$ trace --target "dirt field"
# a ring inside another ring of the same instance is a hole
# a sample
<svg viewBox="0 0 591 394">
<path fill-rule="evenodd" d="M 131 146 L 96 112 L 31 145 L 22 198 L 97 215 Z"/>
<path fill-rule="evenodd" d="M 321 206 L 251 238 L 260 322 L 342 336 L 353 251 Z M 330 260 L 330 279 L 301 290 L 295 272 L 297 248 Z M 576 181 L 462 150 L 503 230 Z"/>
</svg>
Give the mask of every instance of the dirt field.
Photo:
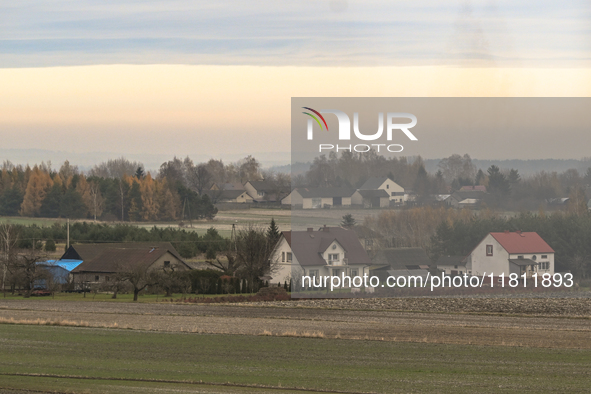
<svg viewBox="0 0 591 394">
<path fill-rule="evenodd" d="M 42 319 L 56 321 L 64 320 L 82 322 L 92 327 L 111 327 L 124 329 L 221 334 L 297 336 L 321 335 L 327 338 L 360 339 L 413 342 L 591 349 L 591 329 L 590 298 L 553 299 L 502 299 L 493 301 L 498 306 L 490 309 L 491 299 L 452 298 L 410 299 L 336 300 L 311 300 L 260 305 L 188 304 L 146 304 L 91 302 L 57 302 L 46 300 L 0 301 L 0 318 L 20 320 Z M 528 316 L 527 310 L 535 314 Z"/>
</svg>

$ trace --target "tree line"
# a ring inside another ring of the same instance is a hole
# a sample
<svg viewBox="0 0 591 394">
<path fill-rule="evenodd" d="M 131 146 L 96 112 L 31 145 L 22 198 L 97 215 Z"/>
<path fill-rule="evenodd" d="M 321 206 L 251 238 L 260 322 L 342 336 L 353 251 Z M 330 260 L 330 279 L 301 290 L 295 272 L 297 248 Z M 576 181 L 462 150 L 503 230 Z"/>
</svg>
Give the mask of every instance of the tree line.
<svg viewBox="0 0 591 394">
<path fill-rule="evenodd" d="M 215 183 L 219 184 L 237 182 L 244 183 L 249 180 L 272 179 L 278 177 L 285 182 L 285 176 L 262 171 L 257 160 L 249 156 L 235 163 L 225 164 L 220 160 L 213 160 L 195 165 L 189 157 L 182 160 L 177 158 L 162 164 L 156 176 L 145 172 L 142 164 L 121 158 L 98 164 L 85 174 L 67 161 L 57 170 L 51 168 L 51 163 L 42 163 L 31 167 L 4 162 L 0 171 L 0 216 L 15 216 L 104 220 L 109 221 L 159 221 L 212 219 L 217 212 L 210 199 L 203 191 L 208 189 Z"/>
<path fill-rule="evenodd" d="M 366 153 L 343 152 L 339 155 L 335 152 L 315 158 L 307 172 L 293 177 L 293 185 L 297 187 L 350 187 L 355 189 L 361 187 L 365 181 L 371 177 L 387 177 L 415 194 L 415 203 L 421 205 L 435 202 L 433 195 L 453 193 L 464 186 L 485 186 L 488 192 L 483 202 L 490 207 L 512 210 L 537 210 L 540 206 L 549 207 L 554 199 L 568 197 L 577 210 L 586 209 L 587 197 L 585 192 L 591 188 L 591 167 L 582 175 L 575 169 L 570 169 L 561 173 L 541 171 L 531 176 L 522 177 L 516 169 L 503 169 L 493 164 L 485 171 L 476 168 L 468 154 L 462 155 L 455 154 L 439 161 L 438 168 L 434 174 L 426 171 L 424 161 L 420 156 L 411 158 L 394 156 L 387 158 L 371 151 Z"/>
</svg>

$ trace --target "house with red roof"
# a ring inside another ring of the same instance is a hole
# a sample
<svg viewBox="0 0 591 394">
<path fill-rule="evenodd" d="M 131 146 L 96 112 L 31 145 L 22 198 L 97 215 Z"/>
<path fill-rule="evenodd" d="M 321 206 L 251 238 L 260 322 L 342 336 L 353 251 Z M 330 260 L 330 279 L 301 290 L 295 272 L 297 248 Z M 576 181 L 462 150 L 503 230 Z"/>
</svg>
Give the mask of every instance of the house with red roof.
<svg viewBox="0 0 591 394">
<path fill-rule="evenodd" d="M 496 278 L 504 274 L 506 279 L 512 272 L 520 276 L 525 273 L 527 278 L 536 273 L 540 276 L 546 273 L 554 274 L 554 250 L 535 232 L 523 232 L 519 231 L 513 232 L 507 231 L 503 232 L 493 232 L 488 234 L 465 259 L 467 274 L 480 276 L 493 274 Z"/>
<path fill-rule="evenodd" d="M 275 269 L 271 274 L 270 283 L 282 282 L 293 279 L 296 285 L 301 282 L 301 276 L 319 277 L 328 276 L 348 276 L 353 277 L 368 274 L 371 262 L 355 231 L 337 227 L 330 227 L 324 226 L 317 230 L 310 228 L 304 231 L 283 231 L 272 255 L 272 265 Z"/>
</svg>

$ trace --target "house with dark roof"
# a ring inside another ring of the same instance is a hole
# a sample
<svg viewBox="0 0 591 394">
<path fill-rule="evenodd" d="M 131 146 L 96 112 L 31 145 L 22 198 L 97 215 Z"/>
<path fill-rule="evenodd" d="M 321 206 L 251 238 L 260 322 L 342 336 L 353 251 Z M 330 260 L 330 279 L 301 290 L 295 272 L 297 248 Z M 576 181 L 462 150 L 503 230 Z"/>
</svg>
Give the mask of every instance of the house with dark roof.
<svg viewBox="0 0 591 394">
<path fill-rule="evenodd" d="M 483 199 L 485 198 L 486 194 L 484 191 L 478 190 L 472 190 L 468 191 L 457 191 L 453 193 L 450 197 L 445 200 L 447 204 L 455 208 L 473 208 L 478 207 Z"/>
<path fill-rule="evenodd" d="M 255 200 L 244 190 L 207 190 L 202 193 L 206 194 L 214 204 L 219 203 L 251 203 Z"/>
<path fill-rule="evenodd" d="M 495 278 L 504 273 L 505 281 L 512 272 L 520 276 L 524 274 L 529 277 L 536 273 L 540 276 L 546 273 L 554 274 L 554 250 L 535 232 L 523 232 L 519 231 L 513 232 L 507 231 L 503 232 L 493 232 L 488 234 L 474 249 L 466 258 L 466 267 L 468 274 L 480 276 L 493 274 Z"/>
<path fill-rule="evenodd" d="M 363 190 L 359 189 L 353 194 L 351 198 L 352 205 L 358 205 L 364 208 L 380 208 L 389 207 L 389 197 L 388 193 L 384 190 L 380 189 L 374 190 Z"/>
<path fill-rule="evenodd" d="M 236 183 L 219 183 L 221 184 L 213 183 L 209 190 L 240 190 L 244 191 L 245 189 L 243 184 L 238 182 Z"/>
<path fill-rule="evenodd" d="M 282 200 L 282 204 L 305 209 L 311 209 L 346 206 L 350 206 L 352 202 L 352 197 L 355 192 L 352 188 L 344 187 L 328 187 L 324 188 L 296 188 L 287 196 Z"/>
<path fill-rule="evenodd" d="M 277 202 L 282 200 L 285 196 L 289 194 L 290 188 L 289 186 L 282 186 L 278 185 L 273 182 L 263 180 L 261 181 L 249 181 L 244 184 L 244 188 L 246 191 L 252 198 L 254 202 Z"/>
<path fill-rule="evenodd" d="M 372 265 L 370 268 L 371 275 L 379 277 L 381 281 L 386 281 L 388 276 L 392 276 L 396 277 L 401 276 L 417 275 L 426 277 L 432 263 L 424 249 L 416 247 L 405 247 L 403 248 L 386 248 L 378 251 L 372 261 Z"/>
<path fill-rule="evenodd" d="M 304 231 L 283 231 L 281 236 L 272 254 L 272 260 L 276 267 L 275 272 L 271 273 L 272 277 L 271 282 L 282 282 L 293 278 L 296 282 L 301 283 L 301 276 L 319 277 L 324 276 L 339 276 L 344 275 L 352 277 L 367 274 L 371 262 L 368 256 L 354 231 L 336 227 L 324 227 L 317 230 L 310 228 Z"/>
<path fill-rule="evenodd" d="M 73 244 L 61 258 L 83 261 L 71 271 L 75 283 L 102 283 L 111 281 L 118 273 L 134 270 L 155 270 L 170 267 L 180 270 L 187 270 L 192 269 L 184 261 L 170 242 L 139 242 L 135 243 Z"/>
<path fill-rule="evenodd" d="M 405 189 L 390 179 L 386 177 L 372 177 L 367 180 L 358 190 L 382 190 L 386 192 L 388 196 L 390 201 L 400 204 L 405 201 Z"/>
<path fill-rule="evenodd" d="M 436 263 L 437 269 L 442 271 L 447 275 L 453 276 L 467 274 L 468 272 L 467 267 L 466 269 L 467 260 L 465 256 L 457 255 L 445 255 L 439 257 Z"/>
</svg>

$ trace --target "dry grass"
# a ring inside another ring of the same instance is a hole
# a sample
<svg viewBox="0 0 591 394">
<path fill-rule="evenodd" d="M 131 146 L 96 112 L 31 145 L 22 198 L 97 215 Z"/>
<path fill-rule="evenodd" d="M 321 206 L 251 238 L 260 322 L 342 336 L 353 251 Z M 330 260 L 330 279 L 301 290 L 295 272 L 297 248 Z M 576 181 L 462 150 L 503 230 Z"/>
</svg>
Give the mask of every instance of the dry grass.
<svg viewBox="0 0 591 394">
<path fill-rule="evenodd" d="M 298 332 L 295 330 L 285 331 L 281 333 L 274 333 L 268 330 L 264 330 L 259 336 L 267 336 L 290 337 L 313 338 L 324 338 L 326 337 L 324 333 L 320 331 L 308 331 Z"/>
<path fill-rule="evenodd" d="M 22 319 L 6 318 L 0 317 L 0 324 L 30 325 L 51 326 L 78 327 L 87 327 L 110 328 L 130 328 L 127 326 L 123 327 L 119 327 L 118 323 L 114 322 L 109 324 L 95 324 L 91 325 L 89 322 L 83 321 L 63 320 L 39 319 Z"/>
</svg>

